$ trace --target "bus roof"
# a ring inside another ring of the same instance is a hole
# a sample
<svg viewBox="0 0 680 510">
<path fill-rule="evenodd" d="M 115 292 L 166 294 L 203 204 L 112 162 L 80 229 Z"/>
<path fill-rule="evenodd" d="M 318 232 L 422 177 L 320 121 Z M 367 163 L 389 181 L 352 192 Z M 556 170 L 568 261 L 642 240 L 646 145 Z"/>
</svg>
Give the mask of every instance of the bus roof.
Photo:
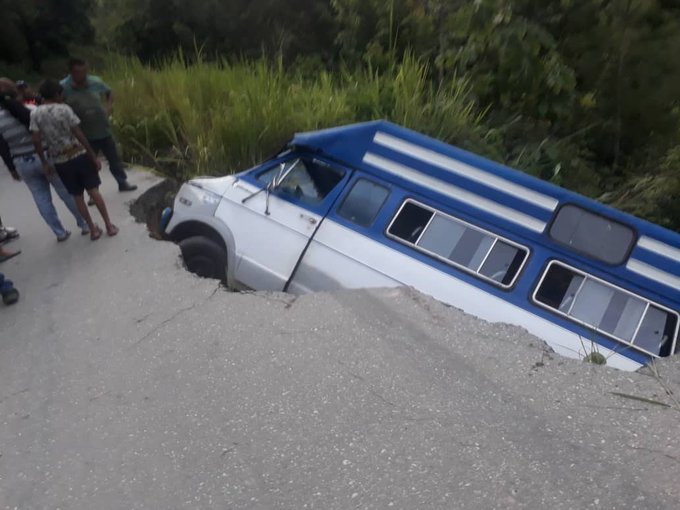
<svg viewBox="0 0 680 510">
<path fill-rule="evenodd" d="M 318 152 L 358 169 L 406 185 L 412 184 L 436 197 L 447 196 L 478 211 L 479 215 L 511 229 L 521 228 L 528 236 L 544 234 L 558 208 L 565 204 L 574 204 L 582 208 L 633 228 L 637 235 L 637 242 L 626 262 L 626 269 L 649 280 L 659 293 L 668 293 L 670 288 L 676 300 L 680 299 L 680 234 L 669 230 L 517 170 L 387 121 L 373 121 L 296 134 L 291 142 L 291 146 Z"/>
</svg>

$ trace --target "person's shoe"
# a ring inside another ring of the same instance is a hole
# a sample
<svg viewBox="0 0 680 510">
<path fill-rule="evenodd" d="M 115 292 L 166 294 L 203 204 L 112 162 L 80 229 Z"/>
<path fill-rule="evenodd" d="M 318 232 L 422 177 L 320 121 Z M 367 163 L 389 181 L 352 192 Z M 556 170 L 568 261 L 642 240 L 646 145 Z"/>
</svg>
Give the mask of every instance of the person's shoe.
<svg viewBox="0 0 680 510">
<path fill-rule="evenodd" d="M 57 239 L 58 242 L 63 242 L 67 240 L 71 236 L 71 232 L 69 231 L 65 231 L 65 234 L 61 235 L 63 236 L 58 236 Z"/>
<path fill-rule="evenodd" d="M 5 226 L 0 226 L 0 230 L 2 230 L 6 233 L 11 237 L 17 237 L 19 234 L 17 229 L 13 227 Z"/>
<path fill-rule="evenodd" d="M 10 252 L 3 250 L 5 249 L 0 249 L 0 262 L 4 262 L 20 254 L 22 250 L 19 250 L 14 252 Z"/>
<path fill-rule="evenodd" d="M 119 185 L 119 191 L 122 192 L 134 191 L 138 188 L 137 185 L 135 185 L 131 184 L 126 181 L 120 184 Z"/>
<path fill-rule="evenodd" d="M 85 236 L 90 234 L 90 230 L 88 226 L 84 226 L 82 227 L 81 228 L 81 235 Z"/>
<path fill-rule="evenodd" d="M 12 288 L 2 293 L 2 300 L 5 305 L 11 305 L 16 303 L 19 299 L 19 293 L 17 289 Z"/>
<path fill-rule="evenodd" d="M 16 228 L 10 227 L 0 226 L 0 243 L 2 243 L 15 239 L 19 237 L 19 233 Z"/>
</svg>

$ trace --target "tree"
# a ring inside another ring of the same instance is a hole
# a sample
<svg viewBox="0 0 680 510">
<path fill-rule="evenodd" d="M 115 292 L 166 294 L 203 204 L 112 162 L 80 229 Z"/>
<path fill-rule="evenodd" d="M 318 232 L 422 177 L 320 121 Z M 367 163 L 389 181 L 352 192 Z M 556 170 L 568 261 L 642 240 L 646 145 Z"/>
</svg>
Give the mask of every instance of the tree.
<svg viewBox="0 0 680 510">
<path fill-rule="evenodd" d="M 7 62 L 27 62 L 34 71 L 40 71 L 42 60 L 53 55 L 66 55 L 69 43 L 91 43 L 94 38 L 94 33 L 89 17 L 91 4 L 90 0 L 37 0 L 33 2 L 11 2 L 7 0 L 0 0 L 0 4 L 5 20 L 0 37 L 0 59 Z"/>
<path fill-rule="evenodd" d="M 560 36 L 559 48 L 566 62 L 575 69 L 585 108 L 579 108 L 578 117 L 585 123 L 595 125 L 590 132 L 590 147 L 603 164 L 611 165 L 619 175 L 631 157 L 638 165 L 649 158 L 649 149 L 654 145 L 662 153 L 673 142 L 677 121 L 673 112 L 678 103 L 678 84 L 680 80 L 680 60 L 674 56 L 680 52 L 680 3 L 669 0 L 572 0 L 563 3 L 561 18 L 550 29 Z"/>
<path fill-rule="evenodd" d="M 434 33 L 434 20 L 425 1 L 419 0 L 331 0 L 337 23 L 336 45 L 344 62 L 351 65 L 368 61 L 375 66 L 384 67 L 401 59 L 406 52 L 420 58 L 430 59 L 436 47 L 433 43 Z"/>
<path fill-rule="evenodd" d="M 334 23 L 328 2 L 316 0 L 205 0 L 198 2 L 191 0 L 101 0 L 97 12 L 97 25 L 102 27 L 102 33 L 110 44 L 135 54 L 147 62 L 164 57 L 181 49 L 191 56 L 198 46 L 208 57 L 259 57 L 264 53 L 271 56 L 280 55 L 288 62 L 293 62 L 297 57 L 316 54 L 330 62 L 333 55 Z"/>
</svg>

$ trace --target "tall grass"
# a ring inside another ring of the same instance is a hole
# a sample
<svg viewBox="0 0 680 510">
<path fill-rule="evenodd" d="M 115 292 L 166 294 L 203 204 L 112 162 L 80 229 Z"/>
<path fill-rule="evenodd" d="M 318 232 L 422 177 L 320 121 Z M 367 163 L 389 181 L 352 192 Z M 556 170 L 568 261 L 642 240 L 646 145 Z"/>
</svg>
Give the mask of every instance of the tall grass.
<svg viewBox="0 0 680 510">
<path fill-rule="evenodd" d="M 372 70 L 346 71 L 333 75 L 323 72 L 310 79 L 285 70 L 281 64 L 263 60 L 236 64 L 208 62 L 199 59 L 191 64 L 179 55 L 155 67 L 145 66 L 135 59 L 116 59 L 109 64 L 105 74 L 116 94 L 114 126 L 127 158 L 151 162 L 172 176 L 181 179 L 197 174 L 221 175 L 234 172 L 252 165 L 280 148 L 297 132 L 380 118 L 385 118 L 447 141 L 474 148 L 483 143 L 481 126 L 482 114 L 472 98 L 465 80 L 454 79 L 439 87 L 430 83 L 427 66 L 408 56 L 382 73 Z"/>
</svg>

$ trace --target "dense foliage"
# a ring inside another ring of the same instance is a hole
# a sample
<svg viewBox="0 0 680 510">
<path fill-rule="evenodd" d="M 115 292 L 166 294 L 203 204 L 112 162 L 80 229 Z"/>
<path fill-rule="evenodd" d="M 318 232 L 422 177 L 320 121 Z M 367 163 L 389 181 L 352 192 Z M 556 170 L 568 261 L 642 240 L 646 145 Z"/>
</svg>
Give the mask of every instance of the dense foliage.
<svg viewBox="0 0 680 510">
<path fill-rule="evenodd" d="M 604 200 L 672 228 L 680 229 L 680 178 L 680 0 L 295 0 L 69 0 L 11 4 L 2 0 L 3 13 L 10 12 L 10 30 L 1 32 L 3 61 L 25 60 L 37 69 L 41 58 L 64 51 L 67 44 L 87 42 L 94 28 L 99 45 L 131 57 L 112 66 L 106 73 L 119 90 L 116 123 L 129 155 L 171 158 L 175 169 L 205 169 L 250 163 L 272 150 L 295 130 L 382 116 L 469 148 L 556 183 Z M 49 17 L 53 30 L 40 29 Z"/>
<path fill-rule="evenodd" d="M 94 39 L 94 32 L 90 19 L 90 15 L 92 4 L 91 0 L 37 0 L 30 2 L 21 2 L 10 0 L 0 0 L 0 12 L 2 16 L 2 28 L 0 32 L 0 62 L 9 63 L 27 63 L 32 71 L 40 71 L 43 60 L 54 55 L 65 54 L 70 43 L 91 43 Z"/>
<path fill-rule="evenodd" d="M 343 74 L 335 77 L 325 71 L 313 80 L 285 71 L 282 64 L 273 66 L 264 60 L 236 64 L 196 62 L 189 66 L 180 58 L 165 62 L 160 68 L 145 67 L 136 59 L 123 59 L 110 66 L 108 80 L 117 92 L 115 120 L 120 139 L 127 149 L 127 155 L 159 163 L 174 174 L 184 178 L 184 172 L 223 174 L 246 168 L 282 147 L 295 132 L 378 118 L 387 118 L 473 150 L 486 150 L 491 147 L 484 139 L 486 129 L 465 80 L 450 80 L 445 87 L 434 87 L 428 77 L 427 68 L 407 55 L 404 60 L 381 73 L 367 71 Z"/>
</svg>

